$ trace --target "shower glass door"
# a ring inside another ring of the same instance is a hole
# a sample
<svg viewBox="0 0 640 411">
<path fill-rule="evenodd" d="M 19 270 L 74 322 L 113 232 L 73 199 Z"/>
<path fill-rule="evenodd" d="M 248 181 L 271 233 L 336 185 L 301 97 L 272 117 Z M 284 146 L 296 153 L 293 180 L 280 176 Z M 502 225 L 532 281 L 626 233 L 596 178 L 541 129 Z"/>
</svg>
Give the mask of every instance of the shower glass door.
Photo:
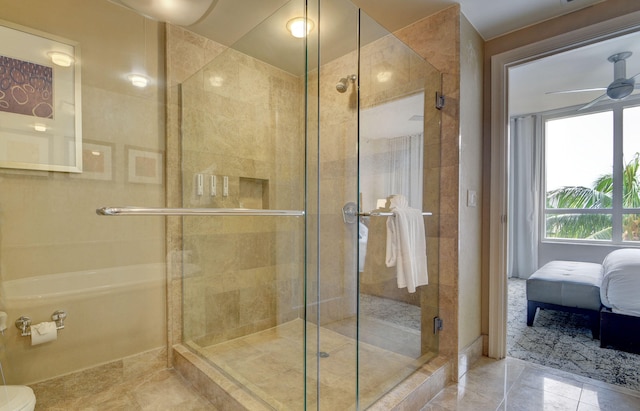
<svg viewBox="0 0 640 411">
<path fill-rule="evenodd" d="M 340 210 L 346 201 L 354 201 L 357 191 L 358 81 L 358 47 L 359 9 L 350 2 L 343 0 L 308 1 L 308 17 L 317 24 L 318 30 L 310 33 L 308 40 L 307 103 L 307 261 L 306 312 L 307 328 L 306 349 L 307 387 L 307 410 L 332 410 L 355 409 L 358 401 L 357 336 L 357 273 L 351 268 L 357 256 L 352 227 L 345 225 Z"/>
<path fill-rule="evenodd" d="M 348 1 L 321 0 L 309 3 L 309 17 L 319 22 L 319 33 L 309 36 L 307 50 L 309 54 L 307 130 L 307 281 L 306 292 L 307 322 L 307 410 L 365 409 L 438 354 L 438 340 L 433 324 L 438 314 L 438 249 L 437 228 L 439 188 L 440 112 L 434 106 L 436 92 L 441 90 L 441 74 L 405 44 Z M 427 242 L 428 284 L 420 286 L 413 292 L 398 287 L 396 268 L 386 266 L 387 218 L 376 214 L 389 212 L 389 197 L 398 194 L 406 196 L 411 207 L 424 210 Z"/>
<path fill-rule="evenodd" d="M 358 258 L 344 268 L 356 273 L 358 292 L 358 395 L 359 409 L 365 409 L 438 354 L 438 339 L 434 329 L 434 320 L 438 315 L 438 243 L 440 127 L 440 112 L 435 106 L 435 96 L 441 89 L 441 74 L 409 47 L 361 11 L 360 18 L 359 77 L 360 81 L 357 167 L 357 192 L 351 196 L 362 216 L 351 226 L 350 241 L 355 245 Z M 391 196 L 403 195 L 411 208 L 422 210 L 426 237 L 426 249 L 404 250 L 412 259 L 427 251 L 427 273 L 421 271 L 414 276 L 421 285 L 415 288 L 398 286 L 400 280 L 410 281 L 398 273 L 397 263 L 389 268 L 388 221 L 396 218 L 388 215 Z"/>
<path fill-rule="evenodd" d="M 438 307 L 437 242 L 429 233 L 436 233 L 438 209 L 439 112 L 430 104 L 440 85 L 440 75 L 417 54 L 347 0 L 291 0 L 280 7 L 229 47 L 182 30 L 177 37 L 186 47 L 201 46 L 206 60 L 180 83 L 182 207 L 201 209 L 252 209 L 252 216 L 189 216 L 181 218 L 182 270 L 182 343 L 268 410 L 327 410 L 366 409 L 436 354 L 439 346 L 432 325 Z M 386 217 L 374 215 L 385 210 L 387 197 L 399 193 L 411 198 L 411 206 L 434 214 L 426 218 L 429 282 L 412 293 L 397 286 L 395 268 L 385 267 Z M 298 16 L 308 19 L 306 36 L 294 37 L 286 31 Z M 260 210 L 301 210 L 305 215 L 260 216 Z M 341 212 L 346 203 L 355 204 L 349 217 Z"/>
<path fill-rule="evenodd" d="M 305 388 L 304 355 L 305 216 L 266 216 L 261 214 L 269 210 L 305 210 L 305 133 L 304 129 L 305 101 L 305 39 L 290 36 L 285 25 L 296 16 L 304 16 L 304 1 L 294 0 L 285 4 L 228 48 L 211 40 L 185 33 L 182 38 L 190 39 L 186 47 L 204 44 L 203 54 L 210 60 L 181 83 L 182 178 L 182 207 L 221 209 L 250 208 L 252 216 L 184 217 L 182 221 L 183 263 L 183 344 L 203 358 L 234 385 L 251 394 L 255 401 L 267 409 L 288 410 L 304 409 Z"/>
</svg>

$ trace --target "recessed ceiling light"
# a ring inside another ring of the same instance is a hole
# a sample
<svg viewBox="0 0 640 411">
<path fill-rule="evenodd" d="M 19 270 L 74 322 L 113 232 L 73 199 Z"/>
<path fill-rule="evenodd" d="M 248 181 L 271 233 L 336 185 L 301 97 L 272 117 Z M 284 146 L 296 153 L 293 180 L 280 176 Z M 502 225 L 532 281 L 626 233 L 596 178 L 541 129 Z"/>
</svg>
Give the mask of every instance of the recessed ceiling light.
<svg viewBox="0 0 640 411">
<path fill-rule="evenodd" d="M 288 21 L 286 25 L 287 29 L 290 31 L 291 35 L 297 38 L 302 38 L 309 34 L 312 29 L 314 28 L 314 24 L 312 20 L 302 17 L 298 17 Z"/>
</svg>

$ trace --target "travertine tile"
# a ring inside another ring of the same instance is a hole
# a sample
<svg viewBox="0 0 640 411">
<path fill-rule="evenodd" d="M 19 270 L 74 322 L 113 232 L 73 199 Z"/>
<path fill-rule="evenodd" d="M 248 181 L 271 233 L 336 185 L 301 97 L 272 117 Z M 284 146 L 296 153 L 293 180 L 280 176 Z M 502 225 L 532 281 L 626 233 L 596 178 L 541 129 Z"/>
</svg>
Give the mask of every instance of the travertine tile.
<svg viewBox="0 0 640 411">
<path fill-rule="evenodd" d="M 349 409 L 355 405 L 356 380 L 361 394 L 360 405 L 365 407 L 393 388 L 397 383 L 411 374 L 429 357 L 415 359 L 362 342 L 357 345 L 353 339 L 323 327 L 307 324 L 307 380 L 319 378 L 321 401 L 332 409 Z M 277 327 L 234 340 L 202 348 L 194 347 L 205 357 L 263 399 L 279 409 L 298 410 L 304 400 L 304 371 L 302 367 L 305 350 L 303 342 L 304 321 L 295 320 Z M 359 358 L 360 369 L 359 382 L 356 373 L 356 357 Z M 326 353 L 327 357 L 317 356 L 318 351 Z"/>
<path fill-rule="evenodd" d="M 640 396 L 635 393 L 637 395 L 631 395 L 630 393 L 620 392 L 612 388 L 606 388 L 590 384 L 584 384 L 580 400 L 581 406 L 588 405 L 598 410 L 603 410 L 630 411 L 640 409 Z"/>
<path fill-rule="evenodd" d="M 83 371 L 60 377 L 32 385 L 36 398 L 36 410 L 56 411 L 61 410 L 166 410 L 170 409 L 183 411 L 212 410 L 217 409 L 194 389 L 192 385 L 174 371 L 166 368 L 165 350 L 156 350 Z"/>
<path fill-rule="evenodd" d="M 563 411 L 567 410 L 590 411 L 621 411 L 640 409 L 640 393 L 550 368 L 510 358 L 498 361 L 483 357 L 458 383 L 448 387 L 424 407 L 423 411 L 495 410 L 500 411 L 512 410 L 525 411 L 554 410 Z"/>
</svg>

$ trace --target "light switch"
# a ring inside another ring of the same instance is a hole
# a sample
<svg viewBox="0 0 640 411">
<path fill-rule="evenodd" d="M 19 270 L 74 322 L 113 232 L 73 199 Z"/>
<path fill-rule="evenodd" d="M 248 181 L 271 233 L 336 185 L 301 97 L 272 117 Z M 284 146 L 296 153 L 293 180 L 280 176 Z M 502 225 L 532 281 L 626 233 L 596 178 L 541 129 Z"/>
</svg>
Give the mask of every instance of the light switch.
<svg viewBox="0 0 640 411">
<path fill-rule="evenodd" d="M 470 207 L 477 207 L 477 192 L 474 190 L 467 190 L 467 206 Z"/>
</svg>

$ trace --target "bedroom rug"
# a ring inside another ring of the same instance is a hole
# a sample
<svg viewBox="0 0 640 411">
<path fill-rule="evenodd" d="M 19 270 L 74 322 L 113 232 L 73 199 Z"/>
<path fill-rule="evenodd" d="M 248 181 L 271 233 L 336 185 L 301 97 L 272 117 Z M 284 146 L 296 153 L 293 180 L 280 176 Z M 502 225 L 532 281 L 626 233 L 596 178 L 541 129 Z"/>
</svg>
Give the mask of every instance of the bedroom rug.
<svg viewBox="0 0 640 411">
<path fill-rule="evenodd" d="M 611 349 L 600 348 L 598 339 L 593 341 L 587 316 L 548 310 L 539 310 L 532 327 L 526 326 L 526 300 L 525 279 L 509 279 L 507 350 L 508 356 L 569 372 L 634 390 L 640 391 L 640 355 Z"/>
</svg>

